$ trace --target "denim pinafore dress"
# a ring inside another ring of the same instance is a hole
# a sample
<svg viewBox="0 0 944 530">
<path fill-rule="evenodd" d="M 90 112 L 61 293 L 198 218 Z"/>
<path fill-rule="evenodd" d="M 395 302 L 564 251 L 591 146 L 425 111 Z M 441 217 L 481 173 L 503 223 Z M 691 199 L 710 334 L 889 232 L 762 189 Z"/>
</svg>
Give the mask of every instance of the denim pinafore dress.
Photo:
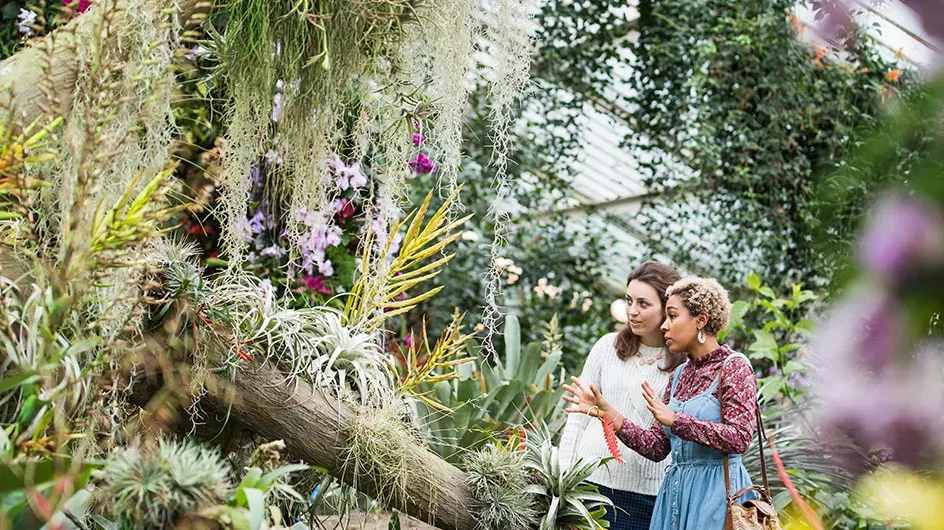
<svg viewBox="0 0 944 530">
<path fill-rule="evenodd" d="M 723 465 L 723 452 L 695 442 L 682 439 L 672 433 L 671 428 L 664 427 L 671 445 L 672 464 L 667 467 L 665 478 L 656 498 L 650 530 L 723 530 L 726 511 Z M 719 384 L 717 376 L 708 389 L 683 402 L 675 398 L 677 384 L 684 364 L 676 370 L 673 376 L 669 407 L 674 413 L 682 412 L 696 418 L 717 423 L 721 422 L 719 402 L 713 395 Z M 751 485 L 750 477 L 743 465 L 741 454 L 729 454 L 729 466 L 732 492 Z M 735 353 L 723 360 L 722 371 L 730 358 L 737 357 L 747 359 L 743 354 Z M 750 491 L 741 496 L 741 501 L 756 498 L 756 493 Z"/>
</svg>

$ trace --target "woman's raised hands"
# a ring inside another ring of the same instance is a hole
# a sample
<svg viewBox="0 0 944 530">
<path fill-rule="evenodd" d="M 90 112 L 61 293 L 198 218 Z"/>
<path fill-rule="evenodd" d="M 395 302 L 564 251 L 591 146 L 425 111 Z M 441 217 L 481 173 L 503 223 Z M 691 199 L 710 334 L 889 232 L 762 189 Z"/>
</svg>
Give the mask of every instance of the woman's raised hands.
<svg viewBox="0 0 944 530">
<path fill-rule="evenodd" d="M 574 405 L 564 411 L 568 413 L 582 413 L 595 417 L 599 417 L 609 412 L 609 405 L 596 387 L 592 385 L 587 386 L 579 379 L 575 377 L 571 377 L 571 381 L 576 385 L 576 388 L 570 385 L 564 385 L 563 387 L 570 395 L 565 394 L 562 399 Z"/>
</svg>

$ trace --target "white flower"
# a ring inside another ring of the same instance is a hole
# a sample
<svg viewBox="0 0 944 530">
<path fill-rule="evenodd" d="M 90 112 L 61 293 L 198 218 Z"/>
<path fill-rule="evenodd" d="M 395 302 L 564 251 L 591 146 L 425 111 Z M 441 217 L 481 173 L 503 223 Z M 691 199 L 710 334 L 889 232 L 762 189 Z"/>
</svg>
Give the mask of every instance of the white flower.
<svg viewBox="0 0 944 530">
<path fill-rule="evenodd" d="M 276 151 L 271 149 L 266 152 L 265 156 L 267 161 L 270 165 L 274 165 L 281 164 L 283 160 L 280 154 Z"/>
<path fill-rule="evenodd" d="M 590 298 L 586 298 L 583 302 L 582 307 L 582 312 L 587 312 L 590 308 L 592 304 L 592 300 Z"/>
<path fill-rule="evenodd" d="M 320 274 L 326 277 L 331 277 L 334 273 L 333 265 L 330 260 L 326 260 L 319 265 L 318 269 Z"/>
<path fill-rule="evenodd" d="M 520 278 L 521 277 L 517 274 L 509 273 L 508 276 L 507 281 L 508 285 L 514 285 Z"/>
<path fill-rule="evenodd" d="M 514 265 L 513 261 L 509 259 L 505 258 L 496 258 L 494 261 L 495 266 L 499 272 L 503 271 L 508 267 Z"/>
<path fill-rule="evenodd" d="M 36 22 L 37 14 L 32 10 L 21 8 L 19 12 L 17 28 L 20 33 L 29 36 L 33 36 L 33 31 L 30 26 Z"/>
<path fill-rule="evenodd" d="M 328 158 L 326 162 L 327 166 L 336 174 L 338 174 L 346 167 L 338 154 L 330 151 Z"/>
<path fill-rule="evenodd" d="M 479 240 L 479 237 L 477 233 L 471 230 L 469 230 L 462 233 L 461 239 L 467 241 L 474 242 Z M 496 263 L 497 265 L 497 260 Z"/>
<path fill-rule="evenodd" d="M 351 187 L 357 189 L 366 186 L 367 182 L 367 177 L 362 173 L 359 162 L 355 162 L 350 166 L 346 167 L 343 171 L 344 175 L 349 179 L 349 183 Z"/>
<path fill-rule="evenodd" d="M 548 298 L 553 299 L 557 297 L 561 292 L 561 288 L 548 284 L 547 279 L 545 278 L 540 278 L 537 285 L 533 288 L 540 298 L 546 295 Z"/>
</svg>

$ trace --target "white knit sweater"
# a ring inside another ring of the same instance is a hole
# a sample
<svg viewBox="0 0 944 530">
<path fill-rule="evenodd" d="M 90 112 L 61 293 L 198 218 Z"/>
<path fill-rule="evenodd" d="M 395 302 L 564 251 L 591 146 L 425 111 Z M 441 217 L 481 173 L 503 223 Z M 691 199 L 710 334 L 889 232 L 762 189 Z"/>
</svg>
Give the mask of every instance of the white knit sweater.
<svg viewBox="0 0 944 530">
<path fill-rule="evenodd" d="M 660 370 L 662 360 L 649 364 L 641 363 L 636 357 L 620 361 L 615 348 L 616 332 L 604 336 L 594 345 L 585 363 L 580 379 L 587 385 L 595 385 L 613 407 L 634 423 L 645 428 L 650 428 L 654 420 L 642 396 L 641 384 L 646 379 L 661 397 L 671 374 Z M 619 443 L 625 463 L 619 464 L 613 461 L 599 468 L 589 477 L 589 481 L 617 490 L 634 492 L 649 495 L 656 495 L 662 483 L 666 466 L 671 462 L 668 458 L 661 462 L 652 462 Z M 581 414 L 569 414 L 560 442 L 560 456 L 562 465 L 569 465 L 578 458 L 589 459 L 601 458 L 610 455 L 604 437 L 601 422 L 596 418 Z M 663 348 L 640 346 L 640 352 L 645 359 L 654 359 Z"/>
</svg>

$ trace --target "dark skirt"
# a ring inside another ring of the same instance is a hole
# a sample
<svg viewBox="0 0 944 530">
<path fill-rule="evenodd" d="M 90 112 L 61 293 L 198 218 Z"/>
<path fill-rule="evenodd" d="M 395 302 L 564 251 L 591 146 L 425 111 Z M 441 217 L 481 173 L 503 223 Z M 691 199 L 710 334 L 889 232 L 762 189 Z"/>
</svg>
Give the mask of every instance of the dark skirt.
<svg viewBox="0 0 944 530">
<path fill-rule="evenodd" d="M 627 491 L 615 490 L 601 485 L 597 485 L 601 494 L 609 498 L 613 503 L 615 507 L 608 507 L 605 519 L 610 522 L 609 530 L 649 530 L 656 497 Z"/>
</svg>

